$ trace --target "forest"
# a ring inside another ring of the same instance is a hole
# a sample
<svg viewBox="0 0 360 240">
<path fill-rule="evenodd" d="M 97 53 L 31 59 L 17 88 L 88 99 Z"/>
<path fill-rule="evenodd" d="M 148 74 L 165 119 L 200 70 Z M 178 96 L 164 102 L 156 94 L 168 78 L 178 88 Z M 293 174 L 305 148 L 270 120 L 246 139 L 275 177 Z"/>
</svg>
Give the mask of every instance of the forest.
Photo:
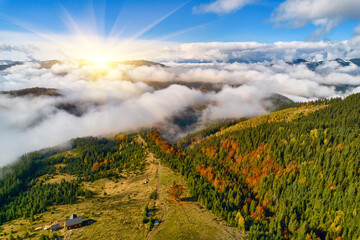
<svg viewBox="0 0 360 240">
<path fill-rule="evenodd" d="M 156 129 L 143 134 L 152 150 L 166 165 L 187 177 L 190 191 L 201 203 L 231 224 L 248 233 L 249 239 L 357 239 L 360 235 L 360 158 L 360 128 L 359 124 L 360 114 L 360 95 L 353 95 L 343 100 L 339 99 L 325 100 L 302 104 L 298 107 L 244 121 L 194 142 L 187 146 L 181 143 L 175 146 L 163 140 Z"/>
<path fill-rule="evenodd" d="M 280 111 L 251 119 L 240 119 L 218 124 L 188 136 L 174 144 L 167 142 L 157 129 L 150 129 L 131 134 L 120 134 L 105 138 L 92 137 L 72 139 L 70 151 L 58 151 L 52 150 L 40 151 L 24 155 L 14 164 L 1 169 L 0 192 L 0 221 L 3 222 L 20 217 L 31 218 L 37 213 L 45 211 L 50 205 L 73 203 L 77 198 L 87 195 L 80 187 L 82 181 L 92 181 L 103 178 L 116 179 L 129 172 L 141 173 L 146 167 L 145 159 L 147 154 L 139 140 L 139 136 L 145 140 L 148 150 L 165 165 L 186 177 L 188 182 L 187 188 L 198 201 L 218 216 L 247 234 L 249 239 L 359 239 L 360 233 L 360 95 L 356 94 L 343 99 L 338 98 L 305 103 Z M 57 171 L 77 176 L 77 181 L 52 184 L 47 183 L 39 177 L 44 175 L 53 176 L 57 170 L 56 166 L 60 166 Z"/>
<path fill-rule="evenodd" d="M 63 152 L 61 150 L 51 149 L 47 149 L 22 156 L 17 162 L 12 165 L 1 168 L 2 177 L 0 181 L 0 222 L 4 222 L 21 217 L 33 219 L 35 214 L 43 212 L 51 205 L 66 204 L 74 203 L 79 196 L 87 197 L 90 193 L 83 190 L 79 187 L 82 181 L 92 181 L 102 178 L 119 178 L 123 172 L 141 172 L 145 166 L 145 154 L 143 149 L 137 141 L 137 135 L 120 134 L 109 138 L 99 138 L 91 137 L 71 140 L 71 150 Z M 63 181 L 59 183 L 46 183 L 44 178 L 39 178 L 45 175 L 48 179 L 55 175 L 57 164 L 64 165 L 58 169 L 62 173 L 67 173 L 78 177 L 76 181 L 69 182 Z"/>
</svg>

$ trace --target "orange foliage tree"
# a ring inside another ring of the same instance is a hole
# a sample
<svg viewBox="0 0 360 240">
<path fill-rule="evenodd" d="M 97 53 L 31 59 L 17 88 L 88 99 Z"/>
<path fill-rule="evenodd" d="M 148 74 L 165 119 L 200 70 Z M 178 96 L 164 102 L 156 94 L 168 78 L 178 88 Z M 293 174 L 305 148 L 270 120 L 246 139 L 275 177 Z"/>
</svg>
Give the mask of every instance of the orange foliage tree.
<svg viewBox="0 0 360 240">
<path fill-rule="evenodd" d="M 100 169 L 101 165 L 99 162 L 95 162 L 92 166 L 92 170 L 96 170 Z"/>
<path fill-rule="evenodd" d="M 180 196 L 182 195 L 183 191 L 183 186 L 181 185 L 179 185 L 175 183 L 170 187 L 169 191 L 169 195 L 170 199 L 173 199 L 177 201 L 180 200 Z"/>
</svg>

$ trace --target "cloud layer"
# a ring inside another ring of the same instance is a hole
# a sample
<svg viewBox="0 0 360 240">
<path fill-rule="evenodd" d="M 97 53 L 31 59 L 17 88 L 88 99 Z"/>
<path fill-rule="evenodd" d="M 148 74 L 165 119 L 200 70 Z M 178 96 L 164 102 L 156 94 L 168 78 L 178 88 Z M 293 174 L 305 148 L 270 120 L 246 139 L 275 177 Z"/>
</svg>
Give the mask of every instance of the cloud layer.
<svg viewBox="0 0 360 240">
<path fill-rule="evenodd" d="M 220 42 L 198 43 L 188 43 L 175 46 L 160 48 L 156 48 L 149 55 L 145 56 L 148 59 L 152 59 L 156 61 L 177 61 L 196 62 L 201 61 L 205 62 L 222 61 L 228 61 L 236 59 L 253 62 L 260 61 L 271 61 L 278 60 L 291 61 L 300 58 L 317 61 L 326 60 L 331 60 L 337 58 L 350 59 L 360 57 L 360 36 L 351 40 L 341 41 L 329 41 L 307 42 L 298 41 L 288 42 L 263 43 L 253 42 Z"/>
<path fill-rule="evenodd" d="M 253 42 L 243 43 L 196 43 L 157 48 L 157 55 L 153 55 L 152 60 L 161 60 L 167 67 L 154 65 L 146 66 L 136 66 L 120 64 L 114 64 L 110 67 L 81 64 L 77 62 L 63 62 L 46 68 L 36 62 L 28 62 L 10 67 L 0 72 L 0 91 L 5 91 L 36 87 L 57 88 L 61 96 L 37 96 L 14 97 L 0 93 L 0 165 L 7 164 L 23 153 L 63 143 L 72 138 L 93 135 L 102 135 L 118 132 L 133 130 L 144 127 L 160 126 L 174 128 L 170 133 L 178 137 L 185 133 L 176 128 L 171 119 L 190 108 L 196 109 L 197 120 L 206 121 L 227 118 L 251 117 L 266 113 L 269 105 L 268 97 L 275 93 L 283 95 L 297 101 L 302 101 L 326 97 L 343 96 L 360 91 L 360 67 L 350 62 L 344 65 L 332 60 L 338 57 L 346 59 L 360 56 L 358 47 L 360 39 L 355 39 L 351 41 L 306 43 L 300 42 L 284 42 L 265 44 Z M 325 61 L 312 72 L 305 63 L 288 64 L 298 58 L 303 58 L 314 61 Z"/>
</svg>

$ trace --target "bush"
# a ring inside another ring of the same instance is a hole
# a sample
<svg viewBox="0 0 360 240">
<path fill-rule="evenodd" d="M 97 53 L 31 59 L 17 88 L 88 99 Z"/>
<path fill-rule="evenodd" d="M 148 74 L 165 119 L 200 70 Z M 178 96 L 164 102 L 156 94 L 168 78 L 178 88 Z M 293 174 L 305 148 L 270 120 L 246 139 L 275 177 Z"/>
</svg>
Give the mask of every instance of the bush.
<svg viewBox="0 0 360 240">
<path fill-rule="evenodd" d="M 142 221 L 144 225 L 145 224 L 149 222 L 149 219 L 146 217 L 144 217 Z"/>
<path fill-rule="evenodd" d="M 93 196 L 93 192 L 89 190 L 88 189 L 85 193 L 85 198 L 87 198 L 87 199 L 92 197 Z"/>
<path fill-rule="evenodd" d="M 150 195 L 150 199 L 156 200 L 157 198 L 157 192 L 155 189 Z"/>
<path fill-rule="evenodd" d="M 24 235 L 24 239 L 30 238 L 30 236 L 29 232 L 26 232 Z"/>
</svg>

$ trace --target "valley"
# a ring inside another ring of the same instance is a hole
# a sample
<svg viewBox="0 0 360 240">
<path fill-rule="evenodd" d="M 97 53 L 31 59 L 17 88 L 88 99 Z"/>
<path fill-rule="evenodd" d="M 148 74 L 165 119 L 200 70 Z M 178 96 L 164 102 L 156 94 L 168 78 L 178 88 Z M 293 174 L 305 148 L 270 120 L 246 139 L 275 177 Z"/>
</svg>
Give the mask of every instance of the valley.
<svg viewBox="0 0 360 240">
<path fill-rule="evenodd" d="M 23 238 L 44 239 L 55 234 L 70 239 L 266 239 L 359 239 L 360 235 L 358 223 L 360 215 L 359 164 L 360 129 L 358 122 L 360 115 L 360 95 L 356 94 L 343 99 L 338 98 L 305 103 L 263 116 L 220 123 L 185 137 L 176 144 L 169 143 L 156 128 L 101 137 L 89 137 L 72 139 L 69 149 L 51 148 L 25 155 L 16 164 L 2 168 L 3 178 L 0 182 L 1 198 L 0 218 L 3 223 L 0 234 L 4 239 Z M 72 213 L 81 216 L 86 224 L 80 228 L 69 230 L 62 229 L 52 232 L 43 229 L 57 223 L 63 223 Z"/>
<path fill-rule="evenodd" d="M 235 228 L 227 226 L 225 222 L 214 215 L 190 195 L 186 187 L 180 201 L 170 200 L 168 190 L 174 182 L 185 186 L 187 182 L 185 178 L 162 165 L 158 159 L 154 158 L 152 153 L 147 152 L 145 169 L 140 173 L 127 173 L 121 176 L 120 180 L 115 180 L 104 178 L 89 182 L 83 182 L 79 187 L 84 191 L 92 191 L 92 196 L 88 198 L 82 197 L 72 204 L 57 205 L 47 208 L 45 212 L 34 215 L 32 220 L 22 218 L 10 221 L 1 226 L 1 236 L 5 239 L 18 236 L 22 238 L 37 239 L 42 236 L 47 237 L 60 236 L 66 239 L 157 239 L 201 239 L 238 239 L 244 236 Z M 58 222 L 62 226 L 65 220 L 73 213 L 92 223 L 77 229 L 67 230 L 63 227 L 58 231 L 43 230 Z M 69 182 L 78 180 L 78 176 L 61 173 L 59 169 L 64 168 L 66 164 L 55 164 L 56 170 L 55 174 L 41 176 L 38 180 L 45 179 L 44 184 L 54 184 L 63 181 Z M 156 190 L 157 194 L 156 199 L 151 199 L 150 194 Z M 71 151 L 67 151 L 64 156 L 72 156 Z M 145 224 L 143 220 L 147 216 L 149 221 Z M 139 136 L 140 144 L 146 144 Z M 153 218 L 156 225 L 151 224 Z M 146 207 L 150 210 L 145 212 Z"/>
<path fill-rule="evenodd" d="M 133 1 L 129 0 L 0 0 L 0 240 L 360 240 L 360 0 L 172 0 Z"/>
</svg>

